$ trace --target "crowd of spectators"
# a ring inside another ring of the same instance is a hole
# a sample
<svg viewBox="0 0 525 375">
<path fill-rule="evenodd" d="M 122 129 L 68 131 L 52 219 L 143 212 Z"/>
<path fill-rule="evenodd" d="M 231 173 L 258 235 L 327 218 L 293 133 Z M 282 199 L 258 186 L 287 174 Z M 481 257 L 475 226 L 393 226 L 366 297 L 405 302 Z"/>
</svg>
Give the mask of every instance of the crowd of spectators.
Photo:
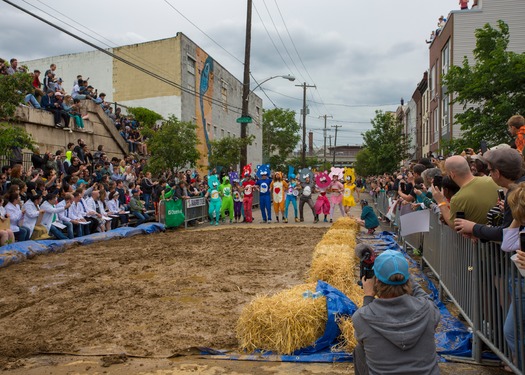
<svg viewBox="0 0 525 375">
<path fill-rule="evenodd" d="M 514 115 L 507 122 L 508 130 L 516 139 L 510 144 L 500 144 L 488 150 L 480 150 L 476 152 L 469 147 L 460 154 L 442 158 L 424 158 L 415 163 L 392 174 L 386 174 L 368 178 L 367 186 L 374 195 L 384 192 L 391 198 L 392 203 L 386 216 L 382 218 L 384 221 L 393 220 L 395 211 L 399 210 L 401 215 L 417 210 L 431 209 L 438 213 L 441 220 L 459 234 L 473 240 L 501 242 L 503 251 L 516 251 L 518 267 L 525 269 L 525 250 L 520 246 L 519 233 L 523 230 L 524 220 L 525 204 L 521 198 L 525 189 L 525 173 L 523 153 L 525 146 L 525 119 L 519 115 Z M 514 309 L 511 305 L 503 328 L 505 337 L 512 353 L 516 354 L 514 327 L 516 319 L 523 319 L 514 317 Z M 525 302 L 525 296 L 518 296 L 520 303 Z"/>
<path fill-rule="evenodd" d="M 76 144 L 69 143 L 65 150 L 47 151 L 42 155 L 37 147 L 31 157 L 32 166 L 26 170 L 21 162 L 13 160 L 11 164 L 3 166 L 0 178 L 0 195 L 2 199 L 0 206 L 0 217 L 2 222 L 9 218 L 10 226 L 0 231 L 0 246 L 8 242 L 47 238 L 51 236 L 60 239 L 72 238 L 96 232 L 103 232 L 122 226 L 128 226 L 132 218 L 135 226 L 155 218 L 157 203 L 168 191 L 173 190 L 171 194 L 175 199 L 204 196 L 207 189 L 207 180 L 202 178 L 196 171 L 188 170 L 175 173 L 165 173 L 153 179 L 151 172 L 146 171 L 147 159 L 131 153 L 122 159 L 115 157 L 109 159 L 102 145 L 98 146 L 96 151 L 92 152 L 83 139 L 79 138 Z"/>
<path fill-rule="evenodd" d="M 114 124 L 116 128 L 127 143 L 129 152 L 147 156 L 148 152 L 145 137 L 141 134 L 138 122 L 130 115 L 123 114 L 121 106 L 114 110 L 110 102 L 106 102 L 106 93 L 98 93 L 98 89 L 89 84 L 89 77 L 84 79 L 82 75 L 77 75 L 70 93 L 65 90 L 62 78 L 57 76 L 57 64 L 52 64 L 45 72 L 41 81 L 41 71 L 36 69 L 32 72 L 28 72 L 26 67 L 19 67 L 17 59 L 13 58 L 8 62 L 0 58 L 0 74 L 11 75 L 18 73 L 28 73 L 32 76 L 32 89 L 25 93 L 24 105 L 53 113 L 55 127 L 70 131 L 76 130 L 80 132 L 89 131 L 85 129 L 84 121 L 89 119 L 88 114 L 81 102 L 91 100 L 102 108 L 104 112 Z"/>
</svg>

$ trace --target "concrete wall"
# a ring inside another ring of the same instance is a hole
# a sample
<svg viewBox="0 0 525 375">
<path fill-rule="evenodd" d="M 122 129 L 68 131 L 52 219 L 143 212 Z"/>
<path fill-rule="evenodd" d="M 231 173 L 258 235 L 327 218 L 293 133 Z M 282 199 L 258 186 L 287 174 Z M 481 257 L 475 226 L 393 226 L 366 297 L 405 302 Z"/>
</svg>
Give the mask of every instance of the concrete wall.
<svg viewBox="0 0 525 375">
<path fill-rule="evenodd" d="M 75 130 L 72 126 L 72 132 L 59 129 L 54 126 L 53 115 L 49 112 L 28 107 L 17 107 L 16 118 L 19 121 L 18 126 L 22 126 L 37 142 L 40 147 L 41 154 L 47 151 L 55 152 L 60 149 L 65 150 L 69 142 L 77 143 L 78 138 L 84 139 L 92 152 L 97 150 L 98 145 L 104 145 L 104 149 L 110 158 L 114 156 L 121 158 L 128 152 L 127 144 L 117 131 L 114 125 L 100 107 L 89 101 L 83 101 L 84 109 L 89 115 L 89 120 L 84 121 L 85 126 L 84 131 Z"/>
<path fill-rule="evenodd" d="M 71 93 L 73 87 L 78 74 L 82 75 L 84 79 L 89 78 L 89 84 L 98 89 L 99 94 L 103 92 L 107 94 L 106 101 L 113 101 L 113 58 L 99 51 L 91 51 L 89 52 L 79 53 L 56 56 L 23 62 L 32 71 L 36 69 L 41 71 L 40 81 L 43 83 L 45 71 L 49 69 L 50 64 L 54 63 L 58 66 L 54 74 L 63 79 L 63 87 L 67 93 Z M 107 49 L 111 52 L 113 50 Z"/>
</svg>

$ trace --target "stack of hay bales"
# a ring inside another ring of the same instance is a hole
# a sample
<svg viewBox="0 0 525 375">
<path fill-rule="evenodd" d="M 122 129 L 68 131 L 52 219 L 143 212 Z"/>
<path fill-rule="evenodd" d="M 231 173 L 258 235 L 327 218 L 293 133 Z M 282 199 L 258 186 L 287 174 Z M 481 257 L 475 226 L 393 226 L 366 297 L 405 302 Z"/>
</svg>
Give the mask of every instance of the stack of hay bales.
<svg viewBox="0 0 525 375">
<path fill-rule="evenodd" d="M 237 336 L 240 341 L 241 348 L 250 352 L 260 349 L 266 351 L 271 351 L 281 354 L 290 354 L 297 350 L 314 344 L 317 339 L 323 335 L 327 319 L 326 297 L 305 298 L 304 294 L 315 293 L 316 283 L 302 284 L 281 292 L 272 296 L 263 296 L 255 299 L 243 309 L 237 325 Z"/>
<path fill-rule="evenodd" d="M 242 349 L 252 352 L 256 350 L 271 351 L 281 354 L 290 354 L 297 350 L 310 346 L 323 335 L 327 320 L 326 297 L 306 298 L 302 295 L 308 291 L 315 292 L 317 280 L 321 280 L 338 289 L 357 304 L 361 303 L 364 295 L 362 289 L 356 284 L 359 261 L 354 254 L 356 238 L 360 228 L 356 220 L 351 218 L 339 218 L 316 246 L 313 256 L 312 264 L 307 277 L 307 284 L 300 285 L 272 296 L 266 296 L 258 297 L 243 309 L 237 325 L 237 335 Z M 351 319 L 341 318 L 338 322 L 342 333 L 341 338 L 342 344 L 341 348 L 346 351 L 352 351 L 356 344 Z"/>
</svg>

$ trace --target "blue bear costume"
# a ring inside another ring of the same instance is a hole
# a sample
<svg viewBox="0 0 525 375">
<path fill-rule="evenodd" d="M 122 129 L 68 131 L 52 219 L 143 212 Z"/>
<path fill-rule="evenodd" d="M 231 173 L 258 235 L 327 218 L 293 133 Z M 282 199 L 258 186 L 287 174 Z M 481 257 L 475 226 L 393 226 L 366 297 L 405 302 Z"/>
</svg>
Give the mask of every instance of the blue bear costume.
<svg viewBox="0 0 525 375">
<path fill-rule="evenodd" d="M 270 173 L 270 164 L 257 165 L 257 175 L 258 179 L 256 183 L 259 189 L 260 202 L 260 206 L 262 217 L 263 222 L 271 222 L 271 196 L 270 185 L 272 181 L 268 176 Z"/>
</svg>

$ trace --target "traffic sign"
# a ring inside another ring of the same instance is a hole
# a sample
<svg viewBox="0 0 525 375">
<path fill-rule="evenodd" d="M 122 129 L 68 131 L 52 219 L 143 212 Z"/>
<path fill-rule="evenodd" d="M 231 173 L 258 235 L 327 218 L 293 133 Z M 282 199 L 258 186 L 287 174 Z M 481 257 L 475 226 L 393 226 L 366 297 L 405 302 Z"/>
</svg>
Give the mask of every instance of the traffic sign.
<svg viewBox="0 0 525 375">
<path fill-rule="evenodd" d="M 252 123 L 252 118 L 249 116 L 245 116 L 237 118 L 236 122 L 239 123 Z"/>
</svg>

